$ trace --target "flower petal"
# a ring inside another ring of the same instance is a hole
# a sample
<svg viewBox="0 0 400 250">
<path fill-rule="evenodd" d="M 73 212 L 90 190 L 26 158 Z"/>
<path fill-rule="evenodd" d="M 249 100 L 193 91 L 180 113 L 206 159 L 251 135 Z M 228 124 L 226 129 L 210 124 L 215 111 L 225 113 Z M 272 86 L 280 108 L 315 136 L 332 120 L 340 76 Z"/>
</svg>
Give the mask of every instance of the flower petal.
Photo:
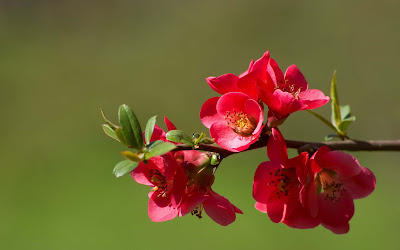
<svg viewBox="0 0 400 250">
<path fill-rule="evenodd" d="M 194 208 L 208 198 L 210 196 L 197 192 L 194 193 L 189 195 L 184 196 L 184 197 L 181 204 L 179 212 L 179 217 L 186 215 L 186 214 L 191 212 Z"/>
<path fill-rule="evenodd" d="M 237 152 L 242 151 L 248 148 L 253 142 L 257 140 L 259 135 L 253 135 L 246 137 L 240 135 L 235 132 L 224 122 L 219 122 L 213 124 L 210 128 L 210 134 L 217 144 L 222 147 L 233 152 Z"/>
<path fill-rule="evenodd" d="M 300 93 L 298 97 L 302 103 L 306 105 L 307 106 L 302 109 L 313 109 L 318 108 L 326 104 L 330 99 L 327 95 L 326 97 L 323 92 L 319 90 L 315 89 L 310 89 Z"/>
<path fill-rule="evenodd" d="M 250 99 L 247 95 L 239 92 L 230 92 L 221 96 L 216 105 L 216 109 L 221 118 L 226 116 L 226 112 L 228 111 L 232 113 L 235 111 L 238 113 L 241 112 L 246 113 L 244 108 L 244 104 L 246 100 Z"/>
<path fill-rule="evenodd" d="M 289 86 L 290 85 L 294 85 L 294 89 L 293 92 L 297 92 L 299 88 L 301 92 L 307 90 L 308 86 L 308 85 L 303 75 L 297 67 L 296 65 L 292 65 L 287 68 L 287 69 L 284 76 L 286 84 L 285 82 L 285 84 Z"/>
<path fill-rule="evenodd" d="M 223 116 L 222 118 L 217 112 L 216 107 L 217 103 L 220 98 L 218 97 L 214 97 L 209 99 L 202 105 L 200 113 L 200 118 L 205 127 L 210 128 L 212 124 L 220 121 L 223 120 Z"/>
<path fill-rule="evenodd" d="M 283 222 L 287 225 L 293 228 L 305 229 L 309 228 L 313 228 L 319 225 L 319 220 L 315 218 L 311 217 L 307 210 L 299 203 L 298 202 L 296 207 L 295 207 L 291 213 L 287 213 Z"/>
<path fill-rule="evenodd" d="M 283 137 L 278 128 L 272 128 L 272 132 L 268 140 L 267 147 L 267 154 L 269 159 L 273 161 L 276 161 L 282 164 L 284 164 L 288 159 L 287 149 L 285 141 Z"/>
<path fill-rule="evenodd" d="M 267 69 L 267 71 L 270 77 L 276 86 L 278 82 L 282 82 L 284 81 L 284 77 L 283 73 L 274 59 L 270 58 L 269 63 Z"/>
<path fill-rule="evenodd" d="M 344 192 L 340 200 L 334 199 L 336 200 L 326 199 L 323 192 L 318 197 L 319 213 L 318 217 L 323 224 L 335 227 L 343 228 L 348 222 L 352 217 L 354 213 L 354 205 L 353 200 L 351 196 L 348 192 Z"/>
<path fill-rule="evenodd" d="M 172 130 L 176 130 L 176 126 L 166 117 L 164 117 L 164 123 L 166 124 L 168 131 Z"/>
<path fill-rule="evenodd" d="M 174 219 L 177 216 L 178 212 L 177 208 L 175 208 L 171 206 L 160 207 L 151 199 L 150 198 L 148 205 L 148 214 L 150 218 L 153 222 L 160 222 Z"/>
<path fill-rule="evenodd" d="M 331 225 L 323 223 L 320 224 L 334 233 L 337 234 L 345 234 L 349 231 L 350 227 L 348 222 L 338 225 Z"/>
<path fill-rule="evenodd" d="M 205 212 L 206 212 L 209 217 L 219 224 L 223 226 L 226 226 L 230 224 L 235 221 L 236 217 L 236 214 L 234 208 L 228 199 L 215 193 L 213 193 L 210 197 L 203 202 Z"/>
<path fill-rule="evenodd" d="M 277 162 L 271 161 L 267 161 L 263 162 L 258 166 L 254 176 L 253 187 L 253 198 L 258 202 L 262 203 L 267 204 L 269 197 L 276 189 L 274 183 L 277 178 L 274 174 L 281 169 L 281 165 Z"/>
<path fill-rule="evenodd" d="M 131 170 L 131 175 L 132 177 L 137 183 L 150 186 L 154 186 L 150 181 L 149 169 L 147 165 L 142 162 L 132 171 Z"/>
<path fill-rule="evenodd" d="M 275 98 L 280 100 L 279 101 L 279 106 L 272 107 L 270 106 L 269 105 L 270 109 L 277 109 L 273 111 L 275 111 L 281 115 L 282 116 L 301 110 L 307 106 L 298 100 L 290 93 L 281 91 L 280 89 L 276 89 L 274 93 Z"/>
<path fill-rule="evenodd" d="M 262 125 L 263 121 L 263 117 L 264 117 L 262 108 L 261 107 L 256 101 L 252 99 L 249 99 L 245 101 L 244 105 L 244 109 L 248 117 L 250 117 L 249 116 L 254 118 L 257 124 L 255 131 L 259 129 Z"/>
<path fill-rule="evenodd" d="M 318 165 L 322 168 L 329 169 L 337 173 L 340 178 L 348 178 L 352 176 L 358 175 L 361 171 L 361 167 L 357 159 L 353 156 L 349 154 L 345 153 L 341 151 L 331 151 L 320 154 L 318 153 L 319 149 L 315 154 L 315 160 Z"/>
<path fill-rule="evenodd" d="M 258 210 L 263 213 L 267 213 L 267 205 L 263 203 L 256 202 L 255 204 L 255 208 Z"/>
<path fill-rule="evenodd" d="M 376 182 L 376 180 L 374 174 L 367 168 L 361 167 L 361 172 L 357 175 L 348 179 L 343 180 L 345 189 L 351 194 L 353 199 L 358 199 L 363 198 L 367 196 L 372 193 L 375 188 Z"/>
<path fill-rule="evenodd" d="M 218 77 L 210 77 L 206 78 L 206 80 L 210 87 L 217 92 L 223 95 L 224 94 L 229 92 L 233 92 L 237 91 L 237 82 L 240 78 L 233 74 L 228 73 L 230 74 L 225 74 Z"/>
</svg>

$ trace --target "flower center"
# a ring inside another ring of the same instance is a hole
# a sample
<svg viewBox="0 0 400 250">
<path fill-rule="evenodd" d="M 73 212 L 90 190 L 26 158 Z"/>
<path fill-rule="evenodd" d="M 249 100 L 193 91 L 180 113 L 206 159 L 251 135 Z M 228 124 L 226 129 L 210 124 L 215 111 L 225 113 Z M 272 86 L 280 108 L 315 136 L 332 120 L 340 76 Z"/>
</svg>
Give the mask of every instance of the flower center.
<svg viewBox="0 0 400 250">
<path fill-rule="evenodd" d="M 285 170 L 279 169 L 278 169 L 274 172 L 270 172 L 270 175 L 273 176 L 273 179 L 267 183 L 267 185 L 271 185 L 276 188 L 276 192 L 275 193 L 280 200 L 281 195 L 282 196 L 288 196 L 289 192 L 291 188 L 290 184 L 292 184 L 291 178 L 284 172 L 292 171 L 288 169 Z"/>
<path fill-rule="evenodd" d="M 257 124 L 254 118 L 250 116 L 248 116 L 242 112 L 239 112 L 239 113 L 234 110 L 232 114 L 230 111 L 226 111 L 226 114 L 225 119 L 227 123 L 227 125 L 231 128 L 237 133 L 243 136 L 247 137 L 251 136 L 257 125 Z"/>
<path fill-rule="evenodd" d="M 196 215 L 200 220 L 202 218 L 203 204 L 201 203 L 197 205 L 191 212 L 192 215 Z"/>
<path fill-rule="evenodd" d="M 325 201 L 326 199 L 330 199 L 333 203 L 339 202 L 341 198 L 346 191 L 341 182 L 335 177 L 336 173 L 333 171 L 329 171 L 331 170 L 323 169 L 318 175 L 319 181 L 323 190 L 324 197 Z"/>
<path fill-rule="evenodd" d="M 166 197 L 168 189 L 168 184 L 166 179 L 164 175 L 157 169 L 152 169 L 148 172 L 150 173 L 150 178 L 151 182 L 156 186 L 152 189 L 157 192 L 159 192 L 158 197 Z"/>
<path fill-rule="evenodd" d="M 295 97 L 295 99 L 298 99 L 298 97 L 301 91 L 301 86 L 296 92 L 295 89 L 295 84 L 290 84 L 292 85 L 287 84 L 287 82 L 288 81 L 282 82 L 283 81 L 279 82 L 275 89 L 279 89 L 285 92 L 289 93 Z"/>
</svg>

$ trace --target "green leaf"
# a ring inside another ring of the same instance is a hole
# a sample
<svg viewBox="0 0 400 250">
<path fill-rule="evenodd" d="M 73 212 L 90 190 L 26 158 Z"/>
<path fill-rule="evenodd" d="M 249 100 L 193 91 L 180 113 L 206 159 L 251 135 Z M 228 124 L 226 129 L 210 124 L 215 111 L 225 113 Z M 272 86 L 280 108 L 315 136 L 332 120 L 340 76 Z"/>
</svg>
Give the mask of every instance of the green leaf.
<svg viewBox="0 0 400 250">
<path fill-rule="evenodd" d="M 168 142 L 161 142 L 163 143 L 159 143 L 154 146 L 150 147 L 148 152 L 145 156 L 145 158 L 146 160 L 151 158 L 152 157 L 163 155 L 167 153 L 176 148 L 176 145 L 172 143 Z"/>
<path fill-rule="evenodd" d="M 166 136 L 167 140 L 179 143 L 181 143 L 185 144 L 189 146 L 193 146 L 194 145 L 191 138 L 182 131 L 180 130 L 172 130 L 168 132 L 167 132 Z"/>
<path fill-rule="evenodd" d="M 115 133 L 115 132 L 109 124 L 102 124 L 102 127 L 105 133 L 110 137 L 118 141 L 120 141 Z"/>
<path fill-rule="evenodd" d="M 158 140 L 151 142 L 146 146 L 149 148 L 155 147 L 155 146 L 159 144 L 163 143 L 165 142 L 161 140 Z"/>
<path fill-rule="evenodd" d="M 119 141 L 124 144 L 128 146 L 130 145 L 127 141 L 124 135 L 121 127 L 119 127 L 114 131 Z"/>
<path fill-rule="evenodd" d="M 355 116 L 352 116 L 342 121 L 339 125 L 338 129 L 344 133 L 345 135 L 347 131 L 349 125 L 356 120 Z"/>
<path fill-rule="evenodd" d="M 124 151 L 120 153 L 122 154 L 120 155 L 122 155 L 128 159 L 135 162 L 139 162 L 143 161 L 143 153 L 139 154 L 139 155 L 134 153 L 130 151 Z"/>
<path fill-rule="evenodd" d="M 337 91 L 336 76 L 336 71 L 334 71 L 333 77 L 331 83 L 330 96 L 331 100 L 332 116 L 331 121 L 334 127 L 338 128 L 339 125 L 341 121 L 341 117 L 339 103 Z"/>
<path fill-rule="evenodd" d="M 324 123 L 334 131 L 337 133 L 338 132 L 336 127 L 333 126 L 328 120 L 317 113 L 311 110 L 306 110 L 320 120 Z"/>
<path fill-rule="evenodd" d="M 113 173 L 116 177 L 120 177 L 130 172 L 136 168 L 139 164 L 139 162 L 134 162 L 129 160 L 125 160 L 120 162 L 114 167 L 113 172 Z"/>
<path fill-rule="evenodd" d="M 342 121 L 350 117 L 351 115 L 350 109 L 350 105 L 340 105 L 340 109 L 341 119 Z"/>
<path fill-rule="evenodd" d="M 145 138 L 146 144 L 149 144 L 153 133 L 156 122 L 156 116 L 154 116 L 150 118 L 147 123 L 145 129 Z"/>
<path fill-rule="evenodd" d="M 103 118 L 106 123 L 107 124 L 114 130 L 118 127 L 112 123 L 112 122 L 107 119 L 103 110 L 104 109 L 100 109 L 101 113 Z"/>
<path fill-rule="evenodd" d="M 330 141 L 334 138 L 341 138 L 339 135 L 335 134 L 332 134 L 325 136 L 325 141 Z"/>
<path fill-rule="evenodd" d="M 119 111 L 119 119 L 122 129 L 122 130 L 127 142 L 134 148 L 139 149 L 137 150 L 141 151 L 143 147 L 143 137 L 142 132 L 139 121 L 138 121 L 136 116 L 132 109 L 128 106 L 124 104 L 120 106 Z"/>
</svg>

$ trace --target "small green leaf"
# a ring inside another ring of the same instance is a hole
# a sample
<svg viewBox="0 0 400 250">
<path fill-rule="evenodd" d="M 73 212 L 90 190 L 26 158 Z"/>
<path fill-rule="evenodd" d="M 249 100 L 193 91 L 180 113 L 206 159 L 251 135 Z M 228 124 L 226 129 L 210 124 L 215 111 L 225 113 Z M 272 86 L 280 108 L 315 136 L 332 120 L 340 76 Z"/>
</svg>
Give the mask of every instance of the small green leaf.
<svg viewBox="0 0 400 250">
<path fill-rule="evenodd" d="M 340 109 L 341 119 L 342 121 L 350 117 L 351 117 L 350 106 L 351 105 L 340 105 Z"/>
<path fill-rule="evenodd" d="M 156 122 L 156 116 L 154 116 L 150 118 L 147 123 L 145 129 L 145 136 L 146 144 L 149 144 L 153 133 Z"/>
<path fill-rule="evenodd" d="M 115 133 L 115 132 L 109 124 L 102 124 L 102 127 L 105 133 L 110 137 L 118 141 L 120 141 Z"/>
<path fill-rule="evenodd" d="M 338 132 L 336 127 L 335 127 L 326 119 L 317 113 L 311 110 L 306 110 L 320 120 L 333 130 L 333 131 Z"/>
<path fill-rule="evenodd" d="M 325 136 L 325 141 L 330 141 L 334 138 L 341 138 L 339 135 L 335 134 L 332 134 Z"/>
<path fill-rule="evenodd" d="M 336 71 L 334 71 L 334 72 L 331 83 L 330 96 L 331 100 L 332 116 L 331 121 L 333 126 L 337 128 L 338 128 L 339 125 L 341 121 L 341 117 L 339 103 L 337 91 L 336 76 Z"/>
<path fill-rule="evenodd" d="M 347 131 L 349 125 L 356 120 L 355 116 L 352 116 L 342 121 L 339 125 L 338 129 L 344 133 L 345 135 Z"/>
<path fill-rule="evenodd" d="M 163 143 L 159 143 L 154 146 L 150 147 L 148 152 L 145 156 L 145 158 L 146 160 L 151 158 L 152 157 L 163 155 L 167 153 L 176 148 L 176 145 L 172 143 L 168 142 L 161 142 Z"/>
<path fill-rule="evenodd" d="M 114 167 L 113 172 L 113 173 L 116 177 L 120 177 L 130 172 L 136 168 L 139 164 L 139 162 L 134 162 L 129 160 L 125 160 L 120 162 Z"/>
<path fill-rule="evenodd" d="M 135 162 L 139 162 L 143 161 L 143 153 L 139 154 L 139 155 L 134 153 L 130 151 L 124 151 L 120 153 L 122 154 L 120 155 L 122 155 L 128 159 Z"/>
<path fill-rule="evenodd" d="M 112 123 L 112 122 L 107 119 L 103 110 L 104 109 L 100 109 L 102 116 L 105 122 L 114 130 L 118 127 Z"/>
<path fill-rule="evenodd" d="M 185 144 L 189 146 L 193 146 L 194 145 L 191 138 L 182 131 L 180 130 L 172 130 L 168 132 L 167 132 L 166 136 L 167 140 L 179 143 L 181 143 Z"/>
<path fill-rule="evenodd" d="M 120 106 L 119 111 L 119 119 L 122 129 L 122 130 L 127 142 L 134 148 L 138 149 L 140 151 L 142 150 L 143 144 L 143 137 L 141 128 L 139 123 L 135 114 L 131 108 L 125 104 L 124 104 Z"/>
<path fill-rule="evenodd" d="M 159 144 L 164 143 L 164 141 L 160 140 L 155 140 L 157 141 L 150 142 L 147 146 L 148 148 L 152 148 L 158 145 Z"/>
<path fill-rule="evenodd" d="M 119 127 L 114 131 L 119 141 L 124 144 L 128 146 L 130 145 L 127 141 L 124 135 L 121 127 Z"/>
</svg>

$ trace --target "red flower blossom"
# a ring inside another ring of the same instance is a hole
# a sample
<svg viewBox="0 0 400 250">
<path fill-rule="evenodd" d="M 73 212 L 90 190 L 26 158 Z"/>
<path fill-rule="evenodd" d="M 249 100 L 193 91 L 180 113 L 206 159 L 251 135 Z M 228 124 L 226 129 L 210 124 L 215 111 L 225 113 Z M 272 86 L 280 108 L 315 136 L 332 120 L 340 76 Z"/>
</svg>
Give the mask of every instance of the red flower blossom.
<svg viewBox="0 0 400 250">
<path fill-rule="evenodd" d="M 311 158 L 309 162 L 309 167 L 311 174 L 311 180 L 304 195 L 305 203 L 310 213 L 314 218 L 318 218 L 323 226 L 328 229 L 337 234 L 343 234 L 349 232 L 349 221 L 352 217 L 354 213 L 354 206 L 353 199 L 363 198 L 371 194 L 375 187 L 375 176 L 368 168 L 361 167 L 356 158 L 349 154 L 339 151 L 332 151 L 327 147 L 321 147 Z"/>
<path fill-rule="evenodd" d="M 235 152 L 242 151 L 246 149 L 259 138 L 261 132 L 263 127 L 263 111 L 260 105 L 254 100 L 245 94 L 238 92 L 231 92 L 219 97 L 209 98 L 203 105 L 200 112 L 200 117 L 203 124 L 210 129 L 211 136 L 217 144 L 226 149 Z"/>
<path fill-rule="evenodd" d="M 313 228 L 319 224 L 318 220 L 311 217 L 301 203 L 299 194 L 304 188 L 307 182 L 307 173 L 306 166 L 309 154 L 305 152 L 294 158 L 288 160 L 287 149 L 284 139 L 278 129 L 273 128 L 268 143 L 267 148 L 268 156 L 271 160 L 261 163 L 258 167 L 255 174 L 253 185 L 253 197 L 257 202 L 255 206 L 259 211 L 267 213 L 270 219 L 276 223 L 283 222 L 291 227 L 298 228 Z"/>
<path fill-rule="evenodd" d="M 211 187 L 215 179 L 213 166 L 210 165 L 210 159 L 206 154 L 193 150 L 195 151 L 180 151 L 175 156 L 185 169 L 188 177 L 188 181 L 185 193 L 182 200 L 179 210 L 179 215 L 180 217 L 190 213 L 197 216 L 198 218 L 202 218 L 202 213 L 203 209 L 210 218 L 222 226 L 227 226 L 236 220 L 236 213 L 242 213 L 242 211 L 228 201 L 229 200 L 213 191 Z"/>
<path fill-rule="evenodd" d="M 130 173 L 136 182 L 153 187 L 152 191 L 149 194 L 148 214 L 151 220 L 155 222 L 159 222 L 174 219 L 178 214 L 178 208 L 181 202 L 185 189 L 187 179 L 184 170 L 169 153 L 164 155 L 149 159 L 147 164 L 142 163 Z"/>
<path fill-rule="evenodd" d="M 241 92 L 247 94 L 251 98 L 258 101 L 258 97 L 256 83 L 260 81 L 264 82 L 266 75 L 267 71 L 266 71 L 269 59 L 269 53 L 267 50 L 262 57 L 255 62 L 253 59 L 250 63 L 248 70 L 237 76 L 233 74 L 225 74 L 218 77 L 210 77 L 206 78 L 207 82 L 211 88 L 222 95 L 231 92 Z"/>
<path fill-rule="evenodd" d="M 267 69 L 266 81 L 262 82 L 258 82 L 258 93 L 259 97 L 269 108 L 273 112 L 269 115 L 273 115 L 279 118 L 283 118 L 291 113 L 296 111 L 317 108 L 325 104 L 329 101 L 329 97 L 325 96 L 320 90 L 314 89 L 308 89 L 308 85 L 304 77 L 297 67 L 294 65 L 289 66 L 284 75 L 275 60 L 270 59 Z"/>
</svg>

